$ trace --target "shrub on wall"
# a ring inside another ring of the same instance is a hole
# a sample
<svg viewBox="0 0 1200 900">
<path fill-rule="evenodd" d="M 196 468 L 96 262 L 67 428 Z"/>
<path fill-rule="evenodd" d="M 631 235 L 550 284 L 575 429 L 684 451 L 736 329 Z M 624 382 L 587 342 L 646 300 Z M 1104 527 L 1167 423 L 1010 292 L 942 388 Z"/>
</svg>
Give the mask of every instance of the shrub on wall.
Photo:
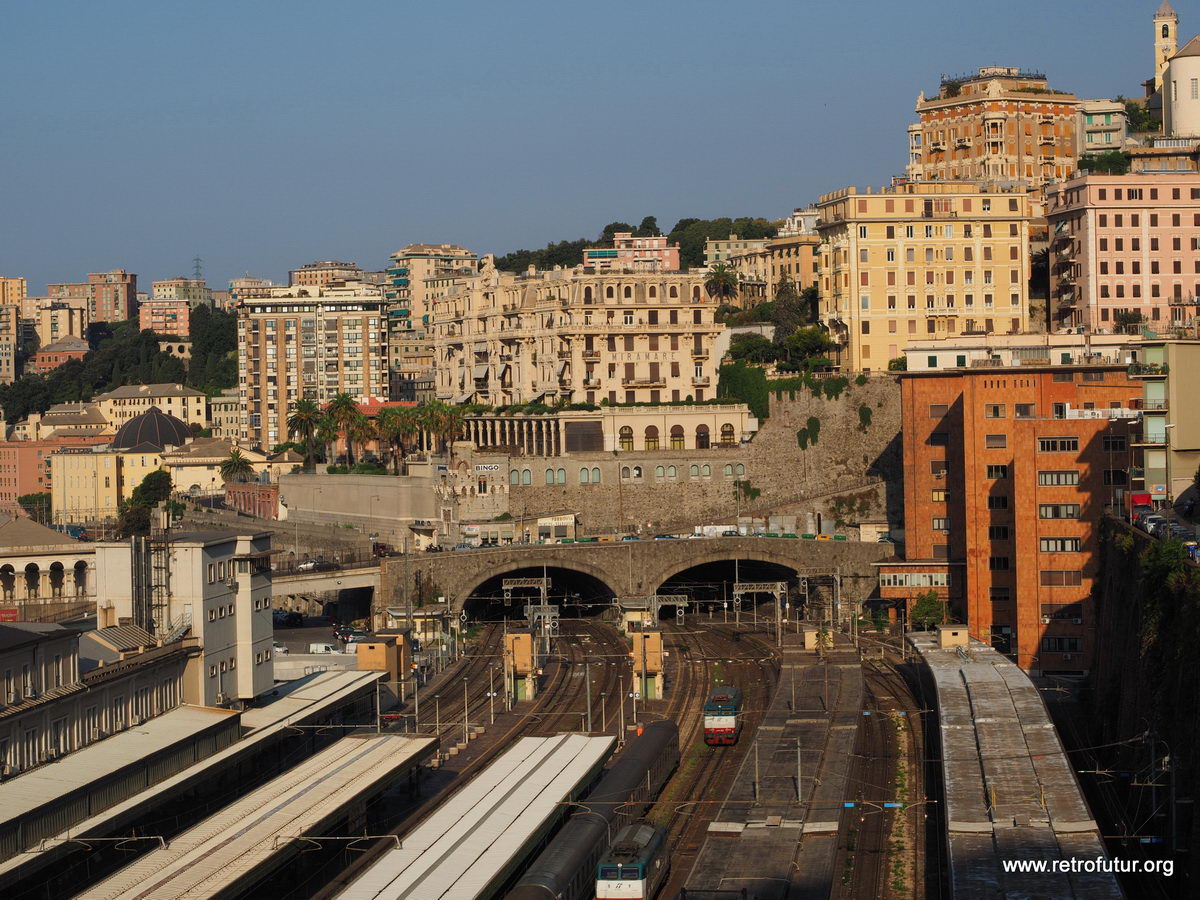
<svg viewBox="0 0 1200 900">
<path fill-rule="evenodd" d="M 721 366 L 718 371 L 719 375 L 717 389 L 717 398 L 730 398 L 744 402 L 758 419 L 765 420 L 769 415 L 769 398 L 764 369 L 748 366 L 741 362 L 731 365 Z"/>
<path fill-rule="evenodd" d="M 860 430 L 865 431 L 871 424 L 873 411 L 867 404 L 861 404 L 858 409 L 858 413 L 860 425 Z"/>
</svg>

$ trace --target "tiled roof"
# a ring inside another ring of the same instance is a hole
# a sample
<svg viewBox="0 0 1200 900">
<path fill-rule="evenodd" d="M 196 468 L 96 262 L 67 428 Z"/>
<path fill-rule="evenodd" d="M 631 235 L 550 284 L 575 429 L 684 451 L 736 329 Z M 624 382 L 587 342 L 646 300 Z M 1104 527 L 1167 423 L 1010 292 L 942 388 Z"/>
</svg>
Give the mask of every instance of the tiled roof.
<svg viewBox="0 0 1200 900">
<path fill-rule="evenodd" d="M 46 527 L 26 518 L 9 518 L 0 525 L 0 547 L 29 547 L 61 544 L 66 545 L 76 545 L 77 541 L 62 533 Z"/>
<path fill-rule="evenodd" d="M 203 392 L 176 384 L 163 383 L 147 385 L 127 385 L 116 388 L 108 393 L 97 396 L 96 400 L 172 397 L 204 397 Z"/>
</svg>

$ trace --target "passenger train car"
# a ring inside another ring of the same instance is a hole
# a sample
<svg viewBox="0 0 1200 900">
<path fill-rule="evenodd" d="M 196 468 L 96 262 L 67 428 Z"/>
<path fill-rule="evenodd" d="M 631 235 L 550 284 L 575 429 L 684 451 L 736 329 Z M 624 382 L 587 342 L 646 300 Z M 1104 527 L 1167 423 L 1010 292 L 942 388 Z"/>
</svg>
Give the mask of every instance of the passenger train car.
<svg viewBox="0 0 1200 900">
<path fill-rule="evenodd" d="M 704 715 L 703 726 L 705 743 L 711 745 L 731 745 L 737 742 L 742 726 L 742 691 L 735 687 L 725 686 L 712 690 L 704 707 Z"/>
<path fill-rule="evenodd" d="M 508 900 L 585 900 L 592 897 L 596 881 L 597 863 L 610 847 L 610 836 L 645 814 L 677 766 L 680 758 L 677 727 L 673 721 L 665 720 L 647 724 L 642 735 L 631 742 L 590 793 L 577 802 L 579 806 L 506 896 Z"/>
<path fill-rule="evenodd" d="M 596 867 L 595 897 L 599 900 L 652 900 L 664 882 L 669 871 L 669 859 L 665 850 L 666 833 L 664 829 L 642 821 L 627 826 L 615 836 L 612 847 Z"/>
</svg>

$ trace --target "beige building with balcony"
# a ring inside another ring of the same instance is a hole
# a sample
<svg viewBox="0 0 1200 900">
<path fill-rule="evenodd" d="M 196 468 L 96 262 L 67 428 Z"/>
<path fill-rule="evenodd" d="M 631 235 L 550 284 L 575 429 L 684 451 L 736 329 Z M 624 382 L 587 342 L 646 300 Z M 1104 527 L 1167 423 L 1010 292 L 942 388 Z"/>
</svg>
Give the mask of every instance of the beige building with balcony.
<svg viewBox="0 0 1200 900">
<path fill-rule="evenodd" d="M 909 342 L 972 333 L 1021 333 L 1029 330 L 1028 280 L 1031 203 L 1025 189 L 1001 190 L 968 182 L 907 184 L 863 193 L 852 187 L 820 197 L 820 318 L 832 337 L 842 345 L 841 367 L 855 371 L 886 370 L 889 360 L 902 356 Z"/>
<path fill-rule="evenodd" d="M 1128 320 L 1137 316 L 1153 329 L 1188 328 L 1196 323 L 1200 285 L 1200 174 L 1179 172 L 1167 174 L 1088 175 L 1049 187 L 1047 217 L 1051 231 L 1051 316 L 1060 324 L 1104 332 L 1137 325 Z"/>
<path fill-rule="evenodd" d="M 185 301 L 192 307 L 203 305 L 211 305 L 211 292 L 206 283 L 203 279 L 190 279 L 182 277 L 178 277 L 170 279 L 152 282 L 150 301 Z"/>
<path fill-rule="evenodd" d="M 1075 128 L 1075 152 L 1076 158 L 1085 154 L 1099 154 L 1112 151 L 1122 151 L 1128 136 L 1127 114 L 1123 103 L 1107 99 L 1082 100 L 1077 108 Z"/>
<path fill-rule="evenodd" d="M 818 285 L 820 236 L 814 231 L 810 233 L 797 233 L 766 240 L 762 248 L 733 255 L 727 263 L 739 276 L 739 290 L 744 304 L 753 305 L 764 300 L 774 300 L 785 278 L 799 291 Z"/>
<path fill-rule="evenodd" d="M 702 274 L 668 273 L 588 273 L 581 268 L 512 275 L 487 266 L 481 274 L 435 301 L 433 347 L 437 397 L 455 403 L 475 402 L 496 405 L 533 402 L 633 403 L 712 399 L 715 395 L 717 362 L 711 350 L 723 326 L 714 321 L 716 302 L 705 292 Z"/>
<path fill-rule="evenodd" d="M 981 67 L 976 75 L 943 79 L 937 95 L 928 99 L 922 91 L 916 105 L 919 121 L 909 127 L 908 177 L 915 181 L 949 181 L 964 180 L 1027 183 L 1038 197 L 1044 184 L 1069 177 L 1074 172 L 1076 159 L 1075 122 L 1079 100 L 1074 94 L 1051 89 L 1044 74 L 1002 66 Z"/>
<path fill-rule="evenodd" d="M 39 302 L 34 308 L 22 313 L 26 343 L 39 347 L 54 343 L 69 337 L 86 340 L 90 321 L 86 303 L 51 300 L 47 298 L 39 298 Z"/>
<path fill-rule="evenodd" d="M 355 281 L 321 287 L 268 288 L 238 302 L 239 391 L 243 406 L 240 441 L 269 450 L 288 439 L 286 420 L 297 399 L 309 399 L 323 406 L 341 392 L 357 399 L 388 396 L 388 345 L 385 298 L 382 287 Z"/>
<path fill-rule="evenodd" d="M 289 286 L 321 287 L 337 282 L 363 280 L 365 273 L 356 263 L 333 260 L 324 260 L 307 264 L 289 272 Z"/>
<path fill-rule="evenodd" d="M 10 277 L 0 276 L 0 304 L 20 303 L 27 297 L 27 283 L 25 277 Z"/>
<path fill-rule="evenodd" d="M 1167 500 L 1173 505 L 1178 497 L 1190 488 L 1200 463 L 1200 410 L 1192 392 L 1200 379 L 1200 340 L 1148 340 L 1144 342 L 1143 362 L 1130 368 L 1131 378 L 1142 383 L 1143 393 L 1141 404 L 1143 411 L 1141 446 L 1143 453 L 1144 473 L 1133 472 L 1132 490 L 1144 490 L 1157 500 Z"/>
<path fill-rule="evenodd" d="M 20 304 L 0 304 L 0 384 L 8 384 L 16 379 L 16 357 L 17 351 L 21 344 L 21 335 Z"/>
</svg>

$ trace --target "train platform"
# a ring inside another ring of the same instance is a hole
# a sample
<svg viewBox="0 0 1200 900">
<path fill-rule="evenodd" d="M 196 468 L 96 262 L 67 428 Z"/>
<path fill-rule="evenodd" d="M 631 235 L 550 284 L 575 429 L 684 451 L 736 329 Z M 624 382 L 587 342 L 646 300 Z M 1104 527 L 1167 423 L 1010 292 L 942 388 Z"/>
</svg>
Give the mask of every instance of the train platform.
<svg viewBox="0 0 1200 900">
<path fill-rule="evenodd" d="M 322 726 L 346 722 L 365 723 L 373 714 L 379 672 L 324 672 L 278 686 L 255 708 L 241 712 L 185 706 L 3 784 L 10 793 L 0 804 L 5 816 L 21 826 L 16 851 L 0 862 L 0 888 L 6 889 L 33 876 L 86 847 L 86 840 L 124 834 L 133 824 L 189 790 L 197 791 L 234 771 L 260 769 L 264 755 L 276 753 L 282 742 Z M 17 791 L 30 799 L 18 802 Z M 221 735 L 208 735 L 216 727 Z"/>
<path fill-rule="evenodd" d="M 702 897 L 719 892 L 745 891 L 745 896 L 757 900 L 804 897 L 827 897 L 832 883 L 840 816 L 862 708 L 864 679 L 856 650 L 840 641 L 821 656 L 803 650 L 795 636 L 785 636 L 777 690 L 723 805 L 709 827 L 709 833 L 687 881 L 687 893 Z M 797 797 L 797 778 L 802 789 Z"/>
<path fill-rule="evenodd" d="M 434 752 L 435 739 L 383 734 L 346 736 L 255 791 L 240 798 L 171 841 L 78 895 L 82 900 L 143 900 L 246 896 L 306 848 L 321 846 L 324 839 L 344 833 L 338 826 L 356 806 L 376 796 L 409 774 Z"/>
<path fill-rule="evenodd" d="M 939 648 L 936 633 L 913 633 L 908 641 L 928 668 L 937 696 L 951 895 L 961 900 L 1016 896 L 1117 900 L 1124 895 L 1114 875 L 1101 873 L 1015 873 L 1003 871 L 1002 860 L 1093 860 L 1107 856 L 1104 843 L 1036 686 L 1016 664 L 983 643 L 973 640 L 964 648 Z"/>
<path fill-rule="evenodd" d="M 400 847 L 388 850 L 335 896 L 349 900 L 372 900 L 376 898 L 420 900 L 455 900 L 485 896 L 501 887 L 538 848 L 560 818 L 570 810 L 573 802 L 591 786 L 615 748 L 616 737 L 563 734 L 550 737 L 524 737 L 442 803 L 426 818 L 401 837 Z"/>
</svg>

